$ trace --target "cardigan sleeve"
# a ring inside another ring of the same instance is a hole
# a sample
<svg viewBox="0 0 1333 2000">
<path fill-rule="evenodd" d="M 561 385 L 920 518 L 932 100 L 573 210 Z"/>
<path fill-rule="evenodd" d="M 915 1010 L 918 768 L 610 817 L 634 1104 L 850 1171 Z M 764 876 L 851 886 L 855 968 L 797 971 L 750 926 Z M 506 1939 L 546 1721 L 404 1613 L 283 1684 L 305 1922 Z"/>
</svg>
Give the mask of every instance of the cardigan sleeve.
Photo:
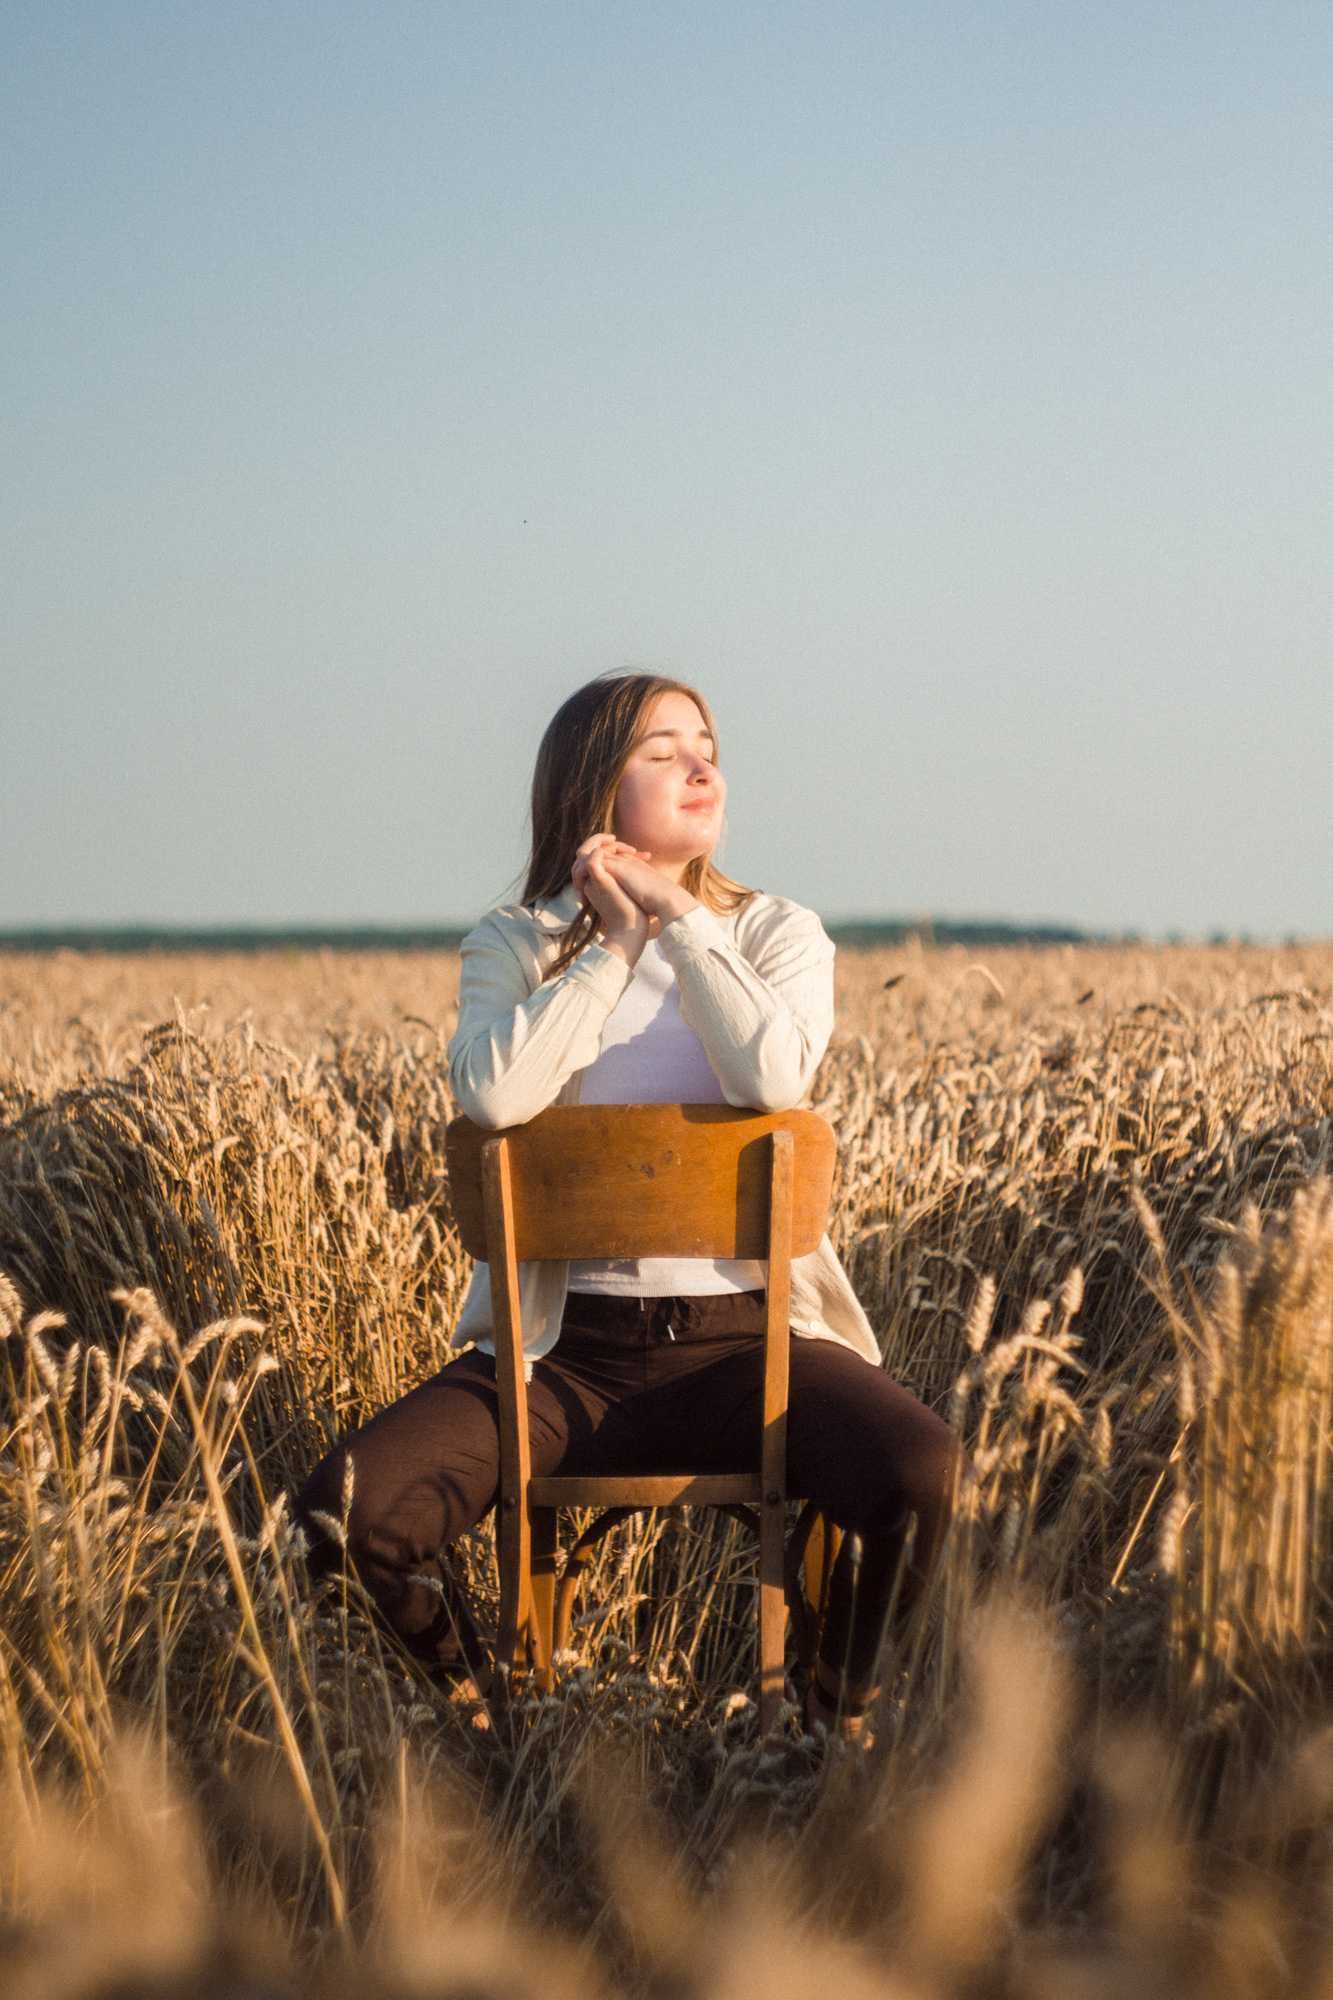
<svg viewBox="0 0 1333 2000">
<path fill-rule="evenodd" d="M 741 1108 L 772 1112 L 796 1107 L 807 1094 L 831 1036 L 834 1023 L 833 970 L 835 947 L 815 912 L 785 900 L 777 905 L 777 919 L 756 943 L 753 963 L 736 948 L 716 916 L 702 903 L 661 928 L 657 942 L 676 974 L 682 1017 L 700 1039 L 728 1103 Z"/>
<path fill-rule="evenodd" d="M 530 990 L 530 982 L 502 918 L 492 911 L 462 940 L 458 1019 L 447 1049 L 450 1086 L 457 1106 L 478 1125 L 493 1131 L 526 1122 L 553 1103 L 570 1075 L 591 1063 L 598 1055 L 605 1022 L 632 976 L 627 963 L 598 943 L 590 943 L 561 975 Z"/>
</svg>

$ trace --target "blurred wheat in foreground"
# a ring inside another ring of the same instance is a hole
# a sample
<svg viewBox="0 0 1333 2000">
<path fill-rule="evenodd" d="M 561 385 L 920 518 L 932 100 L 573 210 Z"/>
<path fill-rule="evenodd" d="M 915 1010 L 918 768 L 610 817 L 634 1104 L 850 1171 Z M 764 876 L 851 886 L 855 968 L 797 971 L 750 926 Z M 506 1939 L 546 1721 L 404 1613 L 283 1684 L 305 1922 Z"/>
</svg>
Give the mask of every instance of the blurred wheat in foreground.
<svg viewBox="0 0 1333 2000">
<path fill-rule="evenodd" d="M 457 962 L 447 957 L 0 960 L 0 1995 L 65 1995 L 674 1996 L 978 1996 L 1333 1995 L 1333 949 L 966 954 L 908 949 L 840 957 L 839 1030 L 813 1094 L 841 1137 L 833 1238 L 897 1373 L 959 1428 L 975 1464 L 930 1601 L 893 1658 L 869 1751 L 799 1734 L 758 1742 L 751 1694 L 753 1555 L 735 1524 L 704 1512 L 627 1522 L 599 1550 L 559 1690 L 495 1720 L 428 1682 L 375 1626 L 355 1584 L 310 1589 L 289 1497 L 330 1441 L 444 1362 L 468 1273 L 451 1221 L 442 1152 Z M 495 1594 L 490 1541 L 478 1530 L 456 1556 L 483 1613 Z"/>
</svg>

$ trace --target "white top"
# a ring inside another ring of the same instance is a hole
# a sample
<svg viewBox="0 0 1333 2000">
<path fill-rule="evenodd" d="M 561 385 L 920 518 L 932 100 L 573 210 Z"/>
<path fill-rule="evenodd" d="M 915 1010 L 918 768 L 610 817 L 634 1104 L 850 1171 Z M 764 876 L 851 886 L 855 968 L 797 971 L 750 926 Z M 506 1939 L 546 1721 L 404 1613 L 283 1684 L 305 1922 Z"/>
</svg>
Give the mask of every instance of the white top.
<svg viewBox="0 0 1333 2000">
<path fill-rule="evenodd" d="M 632 977 L 624 959 L 591 942 L 557 978 L 543 979 L 583 901 L 570 882 L 558 896 L 531 906 L 506 904 L 487 913 L 462 942 L 458 1015 L 447 1049 L 451 1092 L 456 1107 L 488 1131 L 519 1125 L 553 1104 L 578 1104 L 585 1078 L 600 1052 L 603 1028 Z M 804 1101 L 833 1030 L 833 945 L 814 912 L 788 899 L 758 893 L 744 909 L 719 915 L 701 904 L 663 926 L 656 941 L 676 976 L 683 1020 L 700 1037 L 727 1104 L 762 1111 L 789 1109 Z M 815 1252 L 791 1259 L 791 1326 L 794 1333 L 839 1341 L 878 1365 L 880 1354 L 875 1333 L 825 1232 Z M 526 1369 L 558 1341 L 567 1289 L 567 1260 L 519 1262 L 518 1275 Z M 457 1344 L 493 1350 L 490 1266 L 477 1262 L 454 1332 Z"/>
<path fill-rule="evenodd" d="M 699 1038 L 683 1019 L 674 970 L 654 937 L 646 942 L 628 985 L 607 1018 L 598 1055 L 582 1072 L 580 1103 L 723 1103 L 722 1089 Z M 619 1260 L 570 1260 L 567 1288 L 580 1293 L 649 1296 L 731 1293 L 764 1288 L 766 1276 L 762 1261 L 663 1257 Z"/>
</svg>

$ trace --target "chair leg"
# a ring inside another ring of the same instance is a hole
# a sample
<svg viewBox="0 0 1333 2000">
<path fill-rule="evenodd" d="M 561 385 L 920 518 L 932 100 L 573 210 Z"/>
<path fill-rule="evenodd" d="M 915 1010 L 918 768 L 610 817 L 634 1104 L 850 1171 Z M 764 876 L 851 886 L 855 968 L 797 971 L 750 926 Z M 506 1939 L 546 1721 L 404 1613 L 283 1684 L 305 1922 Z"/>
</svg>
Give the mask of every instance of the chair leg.
<svg viewBox="0 0 1333 2000">
<path fill-rule="evenodd" d="M 551 1692 L 554 1686 L 553 1651 L 557 1561 L 557 1510 L 553 1507 L 530 1508 L 531 1529 L 531 1601 L 528 1624 L 530 1636 L 530 1657 L 541 1692 Z"/>
<path fill-rule="evenodd" d="M 840 1548 L 843 1531 L 821 1513 L 816 1515 L 805 1551 L 803 1566 L 805 1595 L 814 1612 L 816 1631 L 821 1630 L 826 1613 L 833 1570 Z"/>
<path fill-rule="evenodd" d="M 519 1492 L 501 1494 L 496 1543 L 500 1590 L 499 1612 L 495 1654 L 496 1666 L 501 1676 L 506 1679 L 515 1664 L 521 1641 L 525 1639 L 532 1600 L 531 1581 L 531 1539 L 525 1485 Z"/>
<path fill-rule="evenodd" d="M 759 1723 L 761 1736 L 775 1731 L 783 1695 L 783 1666 L 786 1626 L 784 1511 L 781 1502 L 765 1499 L 761 1509 L 759 1583 Z"/>
</svg>

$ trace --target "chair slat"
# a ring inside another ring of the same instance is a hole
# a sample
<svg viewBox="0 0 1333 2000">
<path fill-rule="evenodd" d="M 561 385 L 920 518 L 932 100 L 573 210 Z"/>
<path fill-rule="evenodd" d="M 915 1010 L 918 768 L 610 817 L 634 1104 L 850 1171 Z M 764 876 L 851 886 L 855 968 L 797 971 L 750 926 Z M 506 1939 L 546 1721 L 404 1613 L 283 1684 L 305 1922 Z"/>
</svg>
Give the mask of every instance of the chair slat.
<svg viewBox="0 0 1333 2000">
<path fill-rule="evenodd" d="M 767 1254 L 769 1194 L 769 1130 L 790 1129 L 799 1149 L 790 1255 L 803 1256 L 817 1248 L 827 1223 L 837 1143 L 828 1122 L 809 1109 L 764 1115 L 721 1104 L 557 1106 L 499 1135 L 460 1117 L 450 1122 L 446 1137 L 453 1213 L 465 1250 L 476 1259 L 488 1256 L 480 1159 L 488 1140 L 506 1137 L 514 1159 L 513 1186 L 514 1235 L 519 1259 L 686 1257 L 759 1260 Z"/>
<path fill-rule="evenodd" d="M 594 1507 L 756 1504 L 761 1496 L 761 1482 L 756 1474 L 706 1475 L 675 1474 L 659 1475 L 634 1474 L 622 1476 L 578 1476 L 532 1477 L 527 1487 L 533 1506 Z"/>
</svg>

